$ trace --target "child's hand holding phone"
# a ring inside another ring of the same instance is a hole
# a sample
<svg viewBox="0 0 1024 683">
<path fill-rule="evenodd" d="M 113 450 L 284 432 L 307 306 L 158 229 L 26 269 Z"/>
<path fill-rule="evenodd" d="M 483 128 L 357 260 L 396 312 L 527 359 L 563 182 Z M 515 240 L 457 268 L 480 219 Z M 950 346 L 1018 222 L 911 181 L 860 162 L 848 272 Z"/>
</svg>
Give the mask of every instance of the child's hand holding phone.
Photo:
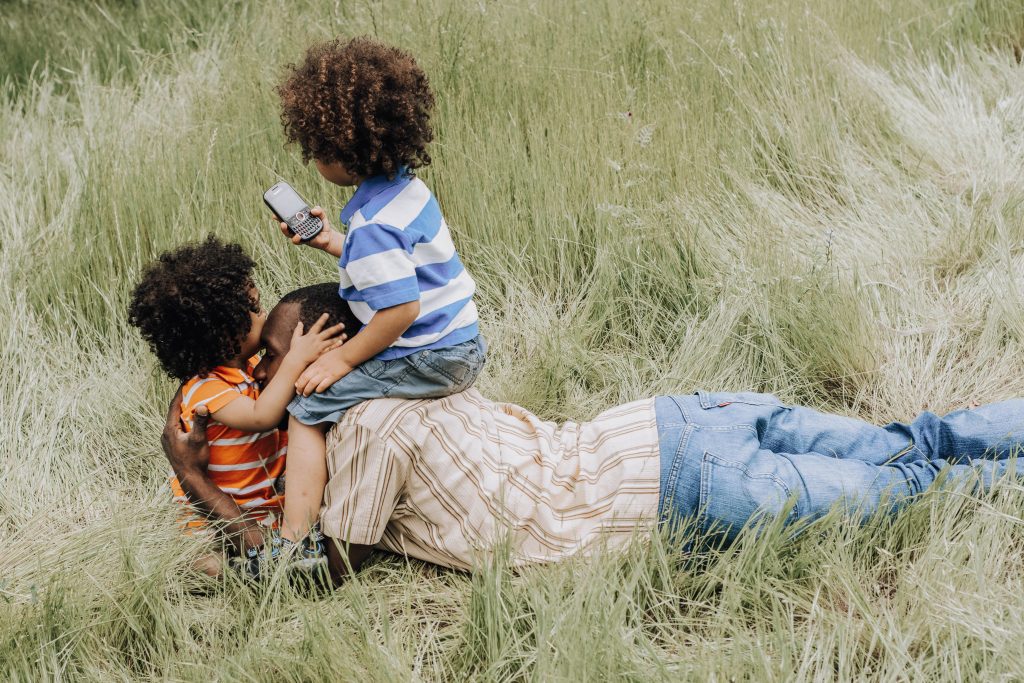
<svg viewBox="0 0 1024 683">
<path fill-rule="evenodd" d="M 285 181 L 279 181 L 269 188 L 263 195 L 264 202 L 278 220 L 280 229 L 295 244 L 305 243 L 340 258 L 344 238 L 331 228 L 322 207 L 310 208 L 309 204 Z"/>
<path fill-rule="evenodd" d="M 303 241 L 299 235 L 291 231 L 288 225 L 275 214 L 275 219 L 279 221 L 280 231 L 295 245 L 305 245 L 325 251 L 340 259 L 344 239 L 342 235 L 333 229 L 323 209 L 318 206 L 310 209 L 310 214 L 320 219 L 323 224 L 322 230 L 315 236 L 309 240 Z"/>
</svg>

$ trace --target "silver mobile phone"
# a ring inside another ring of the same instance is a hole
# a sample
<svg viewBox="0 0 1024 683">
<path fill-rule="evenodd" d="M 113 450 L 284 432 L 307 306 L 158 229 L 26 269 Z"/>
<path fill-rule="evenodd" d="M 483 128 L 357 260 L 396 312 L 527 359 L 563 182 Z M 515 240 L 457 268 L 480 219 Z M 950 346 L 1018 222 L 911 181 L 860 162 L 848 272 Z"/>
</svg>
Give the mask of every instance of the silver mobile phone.
<svg viewBox="0 0 1024 683">
<path fill-rule="evenodd" d="M 321 232 L 323 228 L 323 222 L 311 214 L 309 205 L 288 183 L 281 181 L 274 185 L 264 193 L 264 202 L 281 220 L 287 224 L 290 230 L 304 241 L 311 239 Z"/>
</svg>

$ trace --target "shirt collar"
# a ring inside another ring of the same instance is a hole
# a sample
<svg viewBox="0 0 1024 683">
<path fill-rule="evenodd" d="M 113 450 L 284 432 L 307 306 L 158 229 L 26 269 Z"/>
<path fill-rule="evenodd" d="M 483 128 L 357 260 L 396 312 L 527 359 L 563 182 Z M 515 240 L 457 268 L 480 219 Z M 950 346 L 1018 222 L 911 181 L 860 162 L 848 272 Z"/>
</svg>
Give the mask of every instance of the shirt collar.
<svg viewBox="0 0 1024 683">
<path fill-rule="evenodd" d="M 213 368 L 211 374 L 231 384 L 254 383 L 253 373 L 256 366 L 261 360 L 259 355 L 254 355 L 248 359 L 246 369 L 242 369 L 224 365 Z"/>
<path fill-rule="evenodd" d="M 340 216 L 341 223 L 347 227 L 355 213 L 368 203 L 371 199 L 389 187 L 406 179 L 408 172 L 407 166 L 401 166 L 394 179 L 389 180 L 385 174 L 369 177 L 359 184 L 354 194 L 342 209 Z"/>
</svg>

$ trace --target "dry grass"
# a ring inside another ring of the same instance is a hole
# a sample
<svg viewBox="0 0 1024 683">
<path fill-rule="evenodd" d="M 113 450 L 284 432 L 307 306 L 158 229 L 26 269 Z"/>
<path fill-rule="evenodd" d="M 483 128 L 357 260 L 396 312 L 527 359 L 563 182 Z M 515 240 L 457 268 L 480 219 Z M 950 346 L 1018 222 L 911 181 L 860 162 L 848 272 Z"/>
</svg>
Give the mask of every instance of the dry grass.
<svg viewBox="0 0 1024 683">
<path fill-rule="evenodd" d="M 0 93 L 0 390 L 0 671 L 12 679 L 359 680 L 455 679 L 1010 680 L 1024 671 L 1023 490 L 1009 481 L 983 501 L 935 495 L 898 517 L 855 529 L 828 518 L 795 542 L 774 528 L 725 552 L 687 560 L 656 539 L 624 557 L 605 556 L 512 574 L 500 561 L 469 576 L 382 556 L 343 590 L 314 601 L 282 585 L 258 594 L 229 580 L 214 584 L 186 570 L 199 548 L 175 532 L 156 438 L 171 387 L 125 322 L 126 296 L 142 265 L 162 250 L 212 230 L 243 243 L 256 258 L 267 302 L 296 285 L 333 278 L 331 263 L 288 247 L 274 233 L 258 194 L 280 176 L 334 212 L 346 200 L 283 147 L 271 85 L 311 39 L 369 32 L 417 54 L 437 89 L 435 164 L 423 175 L 441 199 L 463 257 L 477 280 L 491 358 L 480 389 L 553 418 L 584 418 L 628 398 L 706 388 L 773 390 L 785 399 L 881 422 L 1024 394 L 1021 264 L 1024 260 L 1024 71 L 1013 53 L 1024 32 L 1024 9 L 1018 1 L 849 3 L 836 0 L 709 3 L 458 3 L 179 2 L 152 0 L 135 4 L 7 3 L 0 7 L 2 82 Z"/>
</svg>

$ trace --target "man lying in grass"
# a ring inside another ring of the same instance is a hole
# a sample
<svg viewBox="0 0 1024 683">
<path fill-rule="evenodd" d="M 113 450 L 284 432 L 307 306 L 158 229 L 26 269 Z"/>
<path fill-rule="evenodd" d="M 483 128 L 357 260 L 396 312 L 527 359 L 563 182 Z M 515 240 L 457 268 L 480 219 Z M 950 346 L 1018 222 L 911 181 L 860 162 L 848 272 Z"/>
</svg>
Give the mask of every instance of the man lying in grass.
<svg viewBox="0 0 1024 683">
<path fill-rule="evenodd" d="M 328 481 L 321 518 L 323 533 L 339 542 L 327 544 L 332 577 L 339 582 L 349 566 L 356 570 L 374 547 L 465 570 L 498 539 L 510 540 L 514 560 L 519 563 L 557 561 L 601 544 L 620 547 L 641 531 L 678 520 L 694 520 L 703 532 L 716 532 L 727 542 L 759 515 L 785 515 L 785 523 L 819 517 L 838 504 L 861 521 L 880 510 L 893 512 L 933 485 L 984 490 L 1013 467 L 1015 450 L 1024 444 L 1024 400 L 1013 400 L 940 416 L 925 412 L 911 423 L 880 426 L 784 404 L 771 395 L 751 393 L 706 393 L 649 398 L 614 408 L 585 423 L 544 422 L 519 406 L 493 402 L 471 389 L 445 398 L 424 400 L 372 399 L 350 410 L 328 433 Z M 305 288 L 308 294 L 287 297 L 270 314 L 262 333 L 278 358 L 287 352 L 296 323 L 310 324 L 325 311 L 308 298 L 322 288 L 333 319 L 346 304 L 333 295 L 333 283 Z M 205 439 L 191 439 L 180 429 L 177 402 L 173 402 L 164 434 L 164 448 L 180 477 L 192 471 L 207 458 Z M 262 381 L 271 381 L 279 368 L 271 362 L 264 370 Z"/>
</svg>

